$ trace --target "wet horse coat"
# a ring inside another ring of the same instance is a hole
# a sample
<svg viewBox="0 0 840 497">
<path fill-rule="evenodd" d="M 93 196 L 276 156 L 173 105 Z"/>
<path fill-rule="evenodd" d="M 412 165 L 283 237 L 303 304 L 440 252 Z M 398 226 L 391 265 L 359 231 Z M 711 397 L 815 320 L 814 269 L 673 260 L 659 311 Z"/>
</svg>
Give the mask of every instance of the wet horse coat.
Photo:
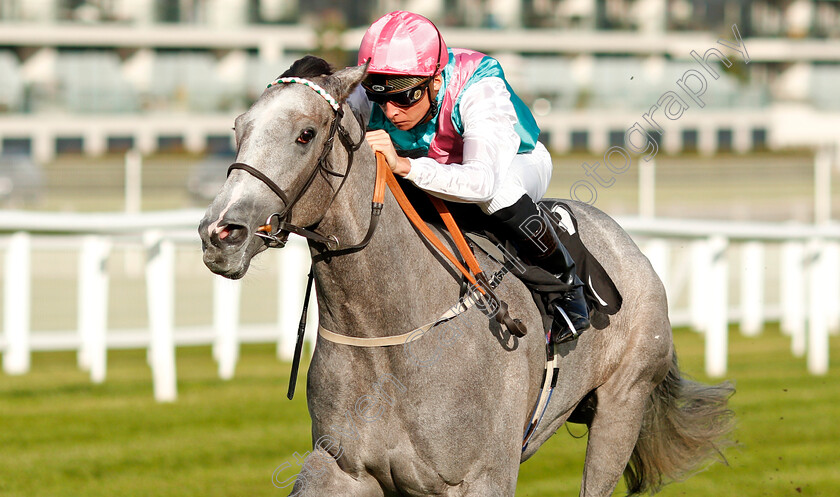
<svg viewBox="0 0 840 497">
<path fill-rule="evenodd" d="M 706 386 L 681 379 L 675 358 L 664 289 L 649 262 L 626 233 L 604 213 L 588 205 L 571 202 L 584 243 L 612 277 L 624 299 L 621 311 L 574 342 L 560 345 L 560 381 L 541 424 L 524 453 L 521 440 L 541 385 L 545 355 L 540 316 L 526 287 L 509 274 L 495 292 L 532 331 L 522 339 L 512 337 L 475 307 L 407 344 L 385 347 L 354 347 L 319 339 L 309 368 L 307 391 L 314 446 L 294 487 L 293 496 L 513 496 L 520 462 L 526 460 L 571 416 L 590 427 L 581 496 L 609 496 L 624 472 L 632 492 L 652 490 L 694 468 L 716 452 L 729 426 L 726 402 L 731 390 L 727 385 Z M 327 143 L 329 126 L 336 114 L 321 95 L 301 83 L 269 87 L 250 110 L 236 119 L 237 161 L 258 169 L 297 200 L 291 222 L 337 238 L 344 246 L 358 242 L 367 233 L 375 171 L 373 154 L 366 145 L 354 154 L 352 171 L 344 177 L 318 173 L 310 184 L 305 183 L 326 146 L 330 170 L 344 175 L 351 157 L 346 147 Z M 434 320 L 459 300 L 460 284 L 454 272 L 415 232 L 388 192 L 378 229 L 367 247 L 341 255 L 329 254 L 325 245 L 311 243 L 321 326 L 352 337 L 383 337 L 401 334 Z M 256 231 L 284 203 L 262 181 L 242 170 L 233 170 L 199 226 L 206 265 L 216 273 L 236 279 L 245 275 L 251 259 L 267 247 Z M 364 67 L 345 69 L 332 75 L 304 74 L 342 103 L 364 75 Z M 339 123 L 356 139 L 363 133 L 348 108 Z M 497 268 L 486 258 L 480 262 L 490 271 Z"/>
</svg>

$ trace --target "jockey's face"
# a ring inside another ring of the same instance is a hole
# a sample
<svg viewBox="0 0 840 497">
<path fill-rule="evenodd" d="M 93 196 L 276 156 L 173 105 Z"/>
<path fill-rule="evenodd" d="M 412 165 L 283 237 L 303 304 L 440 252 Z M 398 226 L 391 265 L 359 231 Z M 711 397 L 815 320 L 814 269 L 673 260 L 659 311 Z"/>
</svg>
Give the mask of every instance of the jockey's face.
<svg viewBox="0 0 840 497">
<path fill-rule="evenodd" d="M 389 101 L 380 106 L 388 119 L 400 130 L 409 130 L 417 126 L 426 115 L 429 110 L 431 104 L 431 100 L 436 98 L 437 94 L 441 87 L 442 83 L 442 76 L 438 75 L 434 79 L 425 96 L 412 105 L 407 107 L 399 106 Z"/>
</svg>

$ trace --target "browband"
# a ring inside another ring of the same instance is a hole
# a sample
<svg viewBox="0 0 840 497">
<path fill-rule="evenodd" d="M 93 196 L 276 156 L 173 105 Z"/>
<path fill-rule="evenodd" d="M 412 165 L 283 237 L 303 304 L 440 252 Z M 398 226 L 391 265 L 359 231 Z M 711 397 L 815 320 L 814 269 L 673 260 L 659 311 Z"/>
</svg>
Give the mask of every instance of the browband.
<svg viewBox="0 0 840 497">
<path fill-rule="evenodd" d="M 296 77 L 281 77 L 272 82 L 267 85 L 267 88 L 283 83 L 295 83 L 302 84 L 311 88 L 324 98 L 337 113 L 340 109 L 340 105 L 336 99 L 332 96 L 323 88 L 319 85 L 307 79 Z"/>
</svg>

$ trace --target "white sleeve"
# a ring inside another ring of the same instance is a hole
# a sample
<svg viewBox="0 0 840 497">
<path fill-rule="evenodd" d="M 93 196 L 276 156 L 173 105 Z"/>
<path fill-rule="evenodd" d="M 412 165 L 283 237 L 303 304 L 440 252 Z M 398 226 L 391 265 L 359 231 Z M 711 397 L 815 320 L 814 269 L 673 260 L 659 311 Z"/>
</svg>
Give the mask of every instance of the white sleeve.
<svg viewBox="0 0 840 497">
<path fill-rule="evenodd" d="M 361 120 L 365 127 L 368 125 L 372 108 L 372 104 L 368 99 L 363 87 L 359 84 L 347 99 L 347 102 L 353 111 Z"/>
<path fill-rule="evenodd" d="M 460 112 L 464 128 L 463 139 L 463 158 L 461 164 L 441 164 L 431 158 L 410 159 L 411 169 L 406 177 L 422 189 L 448 200 L 464 202 L 485 202 L 493 198 L 500 182 L 518 151 L 520 139 L 514 128 L 517 118 L 505 81 L 496 77 L 487 77 L 473 84 L 462 95 L 460 101 Z"/>
</svg>

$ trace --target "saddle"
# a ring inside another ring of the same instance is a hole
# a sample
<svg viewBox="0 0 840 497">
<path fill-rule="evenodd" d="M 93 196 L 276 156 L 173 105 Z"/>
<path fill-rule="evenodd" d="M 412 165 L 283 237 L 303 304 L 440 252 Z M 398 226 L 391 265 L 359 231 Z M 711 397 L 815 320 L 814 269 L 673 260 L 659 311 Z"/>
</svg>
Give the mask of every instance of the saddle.
<svg viewBox="0 0 840 497">
<path fill-rule="evenodd" d="M 555 276 L 540 267 L 525 264 L 513 244 L 496 236 L 487 216 L 474 204 L 441 201 L 447 208 L 459 226 L 468 236 L 475 246 L 504 264 L 506 271 L 512 273 L 523 282 L 530 291 L 543 319 L 543 330 L 550 329 L 552 318 L 547 309 L 547 304 L 567 290 L 566 286 L 558 281 Z M 577 273 L 584 285 L 584 293 L 593 315 L 593 324 L 601 329 L 607 316 L 617 313 L 622 306 L 622 296 L 604 268 L 585 246 L 580 236 L 577 219 L 572 210 L 566 202 L 556 199 L 547 199 L 537 203 L 555 224 L 555 231 L 575 262 Z M 440 226 L 440 218 L 433 202 L 427 194 L 406 180 L 397 178 L 407 198 L 424 222 Z M 447 233 L 444 226 L 442 232 Z"/>
</svg>

